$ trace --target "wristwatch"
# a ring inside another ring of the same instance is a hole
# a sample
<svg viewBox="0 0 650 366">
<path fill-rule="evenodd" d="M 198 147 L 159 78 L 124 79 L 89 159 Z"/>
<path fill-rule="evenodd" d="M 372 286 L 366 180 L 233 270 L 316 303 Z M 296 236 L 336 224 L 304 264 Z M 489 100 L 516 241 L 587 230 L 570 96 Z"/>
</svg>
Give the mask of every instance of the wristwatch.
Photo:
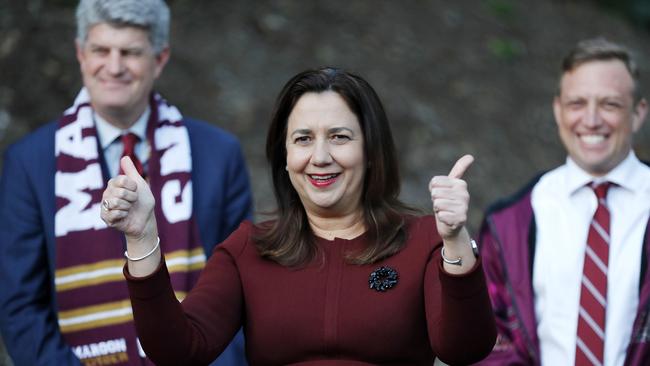
<svg viewBox="0 0 650 366">
<path fill-rule="evenodd" d="M 474 239 L 470 239 L 470 243 L 472 251 L 476 259 L 479 255 L 479 250 L 476 242 Z"/>
</svg>

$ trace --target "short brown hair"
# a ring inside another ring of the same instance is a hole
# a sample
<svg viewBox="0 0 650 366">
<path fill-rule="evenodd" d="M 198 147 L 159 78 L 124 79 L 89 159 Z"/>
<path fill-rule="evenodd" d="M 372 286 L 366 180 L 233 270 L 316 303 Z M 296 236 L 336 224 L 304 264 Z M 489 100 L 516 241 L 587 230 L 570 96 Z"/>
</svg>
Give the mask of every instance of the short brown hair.
<svg viewBox="0 0 650 366">
<path fill-rule="evenodd" d="M 562 62 L 562 72 L 560 76 L 560 81 L 564 74 L 573 70 L 583 64 L 594 61 L 601 61 L 618 60 L 623 63 L 633 79 L 634 85 L 633 97 L 636 103 L 643 97 L 641 90 L 640 73 L 637 64 L 634 59 L 630 50 L 622 45 L 608 40 L 604 38 L 594 38 L 580 41 L 567 55 Z M 558 95 L 561 89 L 558 88 Z"/>
</svg>

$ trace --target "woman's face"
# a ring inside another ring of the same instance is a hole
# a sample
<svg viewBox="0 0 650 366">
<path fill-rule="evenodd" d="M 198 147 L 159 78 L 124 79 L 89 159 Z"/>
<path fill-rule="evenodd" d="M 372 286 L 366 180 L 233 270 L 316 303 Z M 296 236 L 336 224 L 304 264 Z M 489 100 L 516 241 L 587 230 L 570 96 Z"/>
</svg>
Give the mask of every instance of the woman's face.
<svg viewBox="0 0 650 366">
<path fill-rule="evenodd" d="M 309 92 L 300 97 L 288 118 L 286 141 L 287 159 L 287 169 L 292 185 L 297 192 L 307 213 L 322 216 L 340 216 L 356 212 L 361 208 L 360 202 L 365 171 L 364 140 L 358 119 L 338 93 L 331 91 L 326 91 L 321 93 Z"/>
</svg>

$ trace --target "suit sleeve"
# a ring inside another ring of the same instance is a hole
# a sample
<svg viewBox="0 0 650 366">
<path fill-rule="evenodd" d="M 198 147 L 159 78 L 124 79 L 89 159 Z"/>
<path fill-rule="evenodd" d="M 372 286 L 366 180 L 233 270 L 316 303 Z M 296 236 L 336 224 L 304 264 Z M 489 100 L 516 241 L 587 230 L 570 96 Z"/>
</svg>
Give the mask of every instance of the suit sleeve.
<svg viewBox="0 0 650 366">
<path fill-rule="evenodd" d="M 489 294 L 493 309 L 497 328 L 497 342 L 489 356 L 478 364 L 487 366 L 514 365 L 528 365 L 531 361 L 526 361 L 520 354 L 515 346 L 514 335 L 508 325 L 513 322 L 512 306 L 505 279 L 504 271 L 499 255 L 499 247 L 490 229 L 486 218 L 484 221 L 479 235 L 480 251 Z"/>
<path fill-rule="evenodd" d="M 242 153 L 240 144 L 235 140 L 229 152 L 228 162 L 226 175 L 228 180 L 225 183 L 225 194 L 224 209 L 225 215 L 221 215 L 224 221 L 222 227 L 224 231 L 221 235 L 222 240 L 226 238 L 239 227 L 241 222 L 252 219 L 252 196 L 247 167 Z"/>
<path fill-rule="evenodd" d="M 34 162 L 21 161 L 20 155 L 12 148 L 5 152 L 4 170 L 0 181 L 0 328 L 8 351 L 16 365 L 64 365 L 79 365 L 80 363 L 70 348 L 64 342 L 57 323 L 47 256 L 46 236 L 43 225 L 41 208 L 38 201 L 34 184 L 48 184 L 48 182 L 38 182 L 30 181 L 27 171 L 27 166 L 34 166 Z"/>
</svg>

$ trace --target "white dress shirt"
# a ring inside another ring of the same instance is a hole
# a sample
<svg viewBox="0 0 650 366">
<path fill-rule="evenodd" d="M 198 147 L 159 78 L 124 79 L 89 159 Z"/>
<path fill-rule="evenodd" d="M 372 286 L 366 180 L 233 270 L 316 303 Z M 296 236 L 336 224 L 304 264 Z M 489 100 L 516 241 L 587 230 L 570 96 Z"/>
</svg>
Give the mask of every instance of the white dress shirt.
<svg viewBox="0 0 650 366">
<path fill-rule="evenodd" d="M 533 273 L 533 288 L 535 295 L 535 311 L 537 319 L 537 332 L 540 342 L 542 365 L 570 365 L 574 363 L 577 332 L 579 302 L 585 250 L 589 227 L 597 206 L 597 200 L 593 190 L 586 185 L 592 181 L 609 181 L 615 184 L 608 190 L 607 205 L 611 215 L 605 336 L 604 365 L 608 366 L 623 365 L 638 305 L 640 272 L 644 233 L 650 212 L 650 168 L 645 165 L 631 152 L 624 161 L 604 177 L 594 178 L 580 168 L 569 157 L 565 164 L 543 175 L 532 191 L 532 203 L 537 226 L 535 255 Z"/>
<path fill-rule="evenodd" d="M 123 144 L 120 137 L 125 134 L 130 133 L 134 133 L 140 140 L 136 145 L 134 151 L 144 168 L 148 160 L 150 153 L 150 144 L 146 137 L 146 130 L 148 121 L 150 114 L 150 109 L 148 106 L 145 111 L 131 127 L 125 130 L 116 127 L 105 120 L 95 112 L 93 116 L 96 128 L 100 146 L 104 155 L 104 159 L 106 163 L 110 177 L 115 177 L 119 171 L 119 161 L 123 152 Z"/>
</svg>

